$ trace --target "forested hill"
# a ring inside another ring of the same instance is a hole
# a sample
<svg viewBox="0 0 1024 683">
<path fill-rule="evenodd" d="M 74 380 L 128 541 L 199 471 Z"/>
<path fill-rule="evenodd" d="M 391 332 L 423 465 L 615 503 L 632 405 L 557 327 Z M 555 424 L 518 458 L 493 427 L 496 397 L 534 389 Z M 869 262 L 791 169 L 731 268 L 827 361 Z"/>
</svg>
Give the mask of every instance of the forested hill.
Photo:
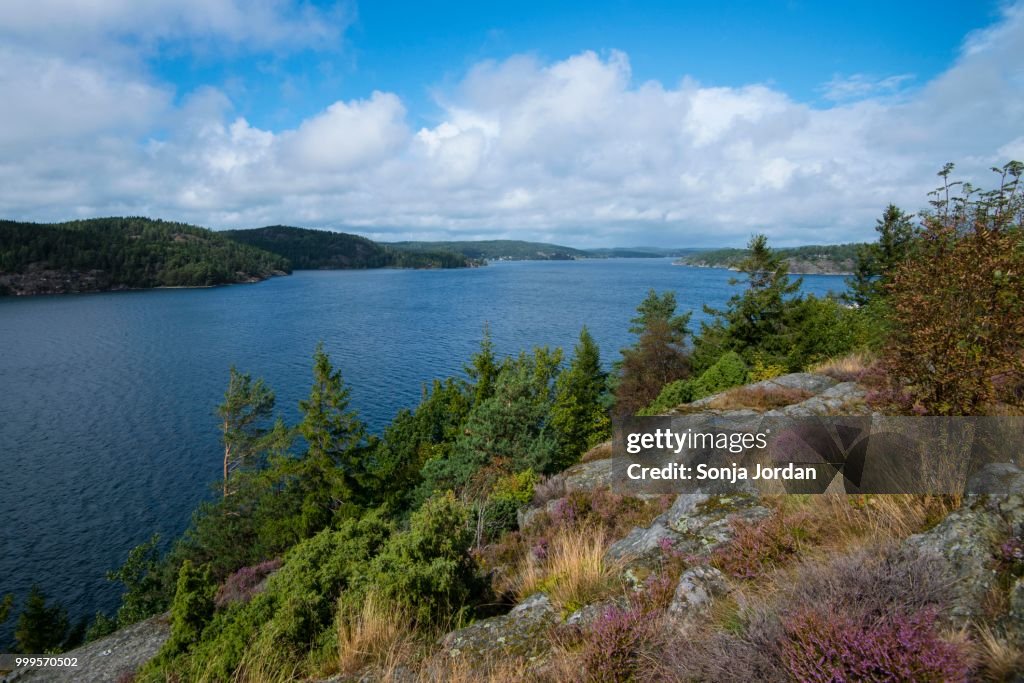
<svg viewBox="0 0 1024 683">
<path fill-rule="evenodd" d="M 233 241 L 211 230 L 184 224 L 138 217 L 101 218 L 53 224 L 0 221 L 0 294 L 42 294 L 169 286 L 202 286 L 255 281 L 291 271 L 288 262 L 279 256 Z"/>
<path fill-rule="evenodd" d="M 776 248 L 775 253 L 787 262 L 791 273 L 798 274 L 847 274 L 852 273 L 857 252 L 863 245 L 856 243 L 835 245 L 811 245 L 792 248 Z M 707 267 L 734 268 L 750 253 L 745 249 L 728 248 L 697 252 L 680 258 L 677 264 Z"/>
<path fill-rule="evenodd" d="M 235 241 L 263 249 L 288 259 L 294 269 L 355 269 L 389 267 L 406 268 L 456 268 L 472 265 L 465 256 L 452 249 L 437 248 L 411 249 L 400 249 L 380 244 L 360 236 L 344 233 L 277 225 L 254 229 L 224 231 L 220 233 Z"/>
<path fill-rule="evenodd" d="M 569 260 L 590 257 L 589 253 L 581 250 L 559 245 L 515 240 L 482 240 L 478 241 L 439 241 L 435 242 L 411 241 L 388 243 L 386 245 L 402 251 L 435 251 L 442 250 L 459 253 L 471 259 L 502 260 Z"/>
</svg>

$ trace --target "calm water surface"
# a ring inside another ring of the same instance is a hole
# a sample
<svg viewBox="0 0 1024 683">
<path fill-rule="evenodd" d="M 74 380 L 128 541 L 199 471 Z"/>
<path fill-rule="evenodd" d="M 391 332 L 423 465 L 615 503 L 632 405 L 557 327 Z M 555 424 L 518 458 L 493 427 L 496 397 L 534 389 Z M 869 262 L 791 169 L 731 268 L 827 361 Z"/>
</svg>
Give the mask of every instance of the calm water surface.
<svg viewBox="0 0 1024 683">
<path fill-rule="evenodd" d="M 223 394 L 230 365 L 264 378 L 277 393 L 279 411 L 292 422 L 298 416 L 297 403 L 308 392 L 311 353 L 320 339 L 350 387 L 353 405 L 373 431 L 379 432 L 399 408 L 417 404 L 423 383 L 458 373 L 477 348 L 483 325 L 488 322 L 497 351 L 508 355 L 539 344 L 571 348 L 585 323 L 599 343 L 607 365 L 633 340 L 627 329 L 635 308 L 649 288 L 675 291 L 681 310 L 694 310 L 694 324 L 703 319 L 702 304 L 721 306 L 734 292 L 728 271 L 672 266 L 669 259 L 617 259 L 598 261 L 497 263 L 481 269 L 438 271 L 306 271 L 254 285 L 0 300 L 0 595 L 12 590 L 21 599 L 33 582 L 64 602 L 74 618 L 115 607 L 119 593 L 103 574 L 121 563 L 129 549 L 158 531 L 167 540 L 184 530 L 191 511 L 209 492 L 221 468 L 215 409 Z M 841 276 L 808 276 L 803 290 L 819 294 L 844 288 Z M 0 632 L 0 647 L 12 628 Z"/>
</svg>

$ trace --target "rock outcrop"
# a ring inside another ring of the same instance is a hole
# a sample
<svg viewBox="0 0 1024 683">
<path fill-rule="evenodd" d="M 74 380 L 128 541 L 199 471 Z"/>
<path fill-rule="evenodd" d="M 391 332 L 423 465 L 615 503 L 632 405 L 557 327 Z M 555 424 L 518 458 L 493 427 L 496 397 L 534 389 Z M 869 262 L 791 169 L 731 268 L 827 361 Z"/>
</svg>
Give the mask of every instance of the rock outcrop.
<svg viewBox="0 0 1024 683">
<path fill-rule="evenodd" d="M 54 669 L 17 670 L 0 680 L 4 683 L 37 683 L 112 683 L 131 680 L 131 674 L 155 656 L 167 640 L 170 634 L 169 615 L 159 615 L 119 630 L 112 634 L 65 653 L 60 657 L 77 659 L 78 666 L 74 668 Z"/>
</svg>

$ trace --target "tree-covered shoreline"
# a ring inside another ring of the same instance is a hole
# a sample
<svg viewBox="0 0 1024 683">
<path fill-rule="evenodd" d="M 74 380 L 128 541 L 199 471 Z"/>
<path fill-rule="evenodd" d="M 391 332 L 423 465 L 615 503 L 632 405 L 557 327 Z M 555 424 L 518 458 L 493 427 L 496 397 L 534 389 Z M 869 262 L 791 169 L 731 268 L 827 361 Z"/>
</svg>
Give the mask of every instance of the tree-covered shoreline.
<svg viewBox="0 0 1024 683">
<path fill-rule="evenodd" d="M 0 221 L 0 294 L 47 294 L 169 287 L 202 287 L 236 283 L 255 282 L 291 272 L 291 264 L 279 256 L 235 242 L 211 230 L 186 224 L 139 217 L 101 218 L 52 224 L 21 223 L 12 221 Z"/>
</svg>

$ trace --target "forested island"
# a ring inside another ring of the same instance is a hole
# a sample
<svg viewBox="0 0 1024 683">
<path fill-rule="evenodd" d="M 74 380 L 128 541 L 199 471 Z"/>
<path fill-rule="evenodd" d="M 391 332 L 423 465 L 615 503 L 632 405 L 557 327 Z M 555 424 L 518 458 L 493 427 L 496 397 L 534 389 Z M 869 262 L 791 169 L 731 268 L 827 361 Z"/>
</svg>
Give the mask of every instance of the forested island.
<svg viewBox="0 0 1024 683">
<path fill-rule="evenodd" d="M 837 245 L 811 245 L 792 248 L 779 248 L 775 252 L 787 262 L 790 272 L 796 274 L 852 274 L 859 250 L 867 246 L 856 242 Z M 748 249 L 726 248 L 698 252 L 684 256 L 677 261 L 678 265 L 735 269 L 750 254 Z"/>
<path fill-rule="evenodd" d="M 138 217 L 101 218 L 52 224 L 0 221 L 0 294 L 44 294 L 166 287 L 193 287 L 257 281 L 291 272 L 291 266 L 285 258 L 236 242 L 211 230 L 185 224 Z"/>
<path fill-rule="evenodd" d="M 364 237 L 346 233 L 278 225 L 246 230 L 228 230 L 221 233 L 230 239 L 276 254 L 288 260 L 294 269 L 336 269 L 397 268 L 459 268 L 479 264 L 475 256 L 467 254 L 454 247 L 460 243 L 422 243 L 423 248 L 381 244 Z"/>
<path fill-rule="evenodd" d="M 1010 494 L 974 496 L 970 485 L 951 495 L 867 495 L 839 490 L 828 496 L 745 493 L 632 496 L 611 488 L 611 418 L 642 414 L 747 420 L 770 409 L 786 415 L 994 416 L 1011 426 L 1024 414 L 1024 199 L 1016 192 L 1024 164 L 1012 162 L 1003 167 L 999 189 L 950 199 L 949 164 L 939 193 L 919 222 L 890 204 L 877 224 L 878 240 L 859 250 L 845 299 L 801 295 L 781 254 L 756 234 L 736 267 L 744 287 L 695 329 L 671 292 L 648 292 L 630 322 L 635 339 L 610 373 L 603 369 L 597 345 L 584 327 L 570 356 L 544 346 L 500 359 L 487 334 L 460 374 L 425 386 L 419 406 L 401 410 L 379 436 L 370 434 L 352 409 L 342 375 L 320 345 L 313 352 L 309 391 L 296 422 L 285 422 L 266 383 L 232 367 L 217 417 L 224 450 L 209 455 L 224 466 L 216 497 L 200 505 L 185 533 L 163 552 L 158 537 L 135 548 L 109 578 L 125 586 L 120 608 L 73 629 L 64 610 L 37 587 L 18 605 L 13 596 L 0 599 L 0 620 L 16 617 L 16 648 L 25 653 L 57 652 L 93 639 L 94 662 L 130 662 L 108 680 L 145 681 L 535 680 L 539 681 L 732 680 L 1014 680 L 1024 666 L 1024 475 L 1019 458 L 992 471 Z M 131 644 L 130 627 L 144 619 L 155 636 L 146 656 L 129 661 L 103 637 L 115 631 Z M 926 454 L 934 461 L 960 457 L 958 446 Z"/>
</svg>

